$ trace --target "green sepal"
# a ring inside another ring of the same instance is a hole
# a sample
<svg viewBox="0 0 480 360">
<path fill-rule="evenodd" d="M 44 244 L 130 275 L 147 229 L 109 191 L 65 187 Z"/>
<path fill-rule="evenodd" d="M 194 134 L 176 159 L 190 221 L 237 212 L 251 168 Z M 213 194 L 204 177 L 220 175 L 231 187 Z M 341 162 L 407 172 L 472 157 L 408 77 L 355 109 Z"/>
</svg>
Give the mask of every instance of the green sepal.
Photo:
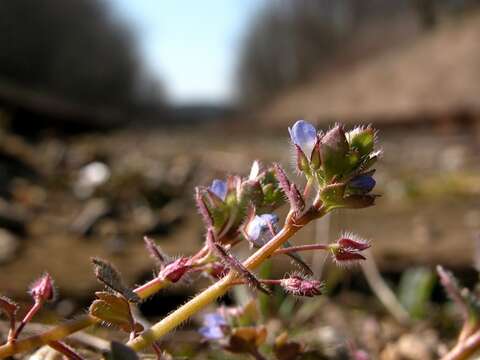
<svg viewBox="0 0 480 360">
<path fill-rule="evenodd" d="M 347 135 L 351 148 L 355 150 L 359 153 L 361 157 L 365 156 L 369 154 L 374 150 L 375 142 L 375 131 L 369 127 L 364 128 L 357 128 L 349 132 Z"/>
</svg>

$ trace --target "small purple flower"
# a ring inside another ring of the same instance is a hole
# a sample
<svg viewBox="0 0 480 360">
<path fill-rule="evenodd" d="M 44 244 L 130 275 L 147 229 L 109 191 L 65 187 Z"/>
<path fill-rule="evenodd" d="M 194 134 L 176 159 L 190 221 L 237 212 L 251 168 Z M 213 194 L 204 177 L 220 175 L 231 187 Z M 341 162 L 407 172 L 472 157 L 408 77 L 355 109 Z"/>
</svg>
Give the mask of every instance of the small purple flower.
<svg viewBox="0 0 480 360">
<path fill-rule="evenodd" d="M 367 193 L 371 191 L 375 186 L 376 185 L 376 181 L 371 176 L 367 175 L 359 175 L 352 179 L 349 183 L 350 187 L 363 193 Z"/>
<path fill-rule="evenodd" d="M 198 329 L 202 336 L 209 340 L 217 340 L 222 339 L 225 335 L 224 331 L 228 326 L 227 322 L 224 317 L 217 313 L 209 313 L 204 316 L 204 320 L 203 322 L 204 326 Z"/>
<path fill-rule="evenodd" d="M 271 236 L 265 236 L 271 229 L 269 228 L 273 227 L 278 223 L 279 219 L 276 214 L 263 214 L 259 216 L 257 214 L 247 225 L 246 229 L 246 233 L 250 241 L 263 245 L 262 241 L 261 241 L 263 237 L 269 238 Z"/>
<path fill-rule="evenodd" d="M 298 120 L 292 127 L 288 129 L 289 131 L 292 142 L 300 148 L 308 159 L 310 159 L 313 150 L 316 144 L 317 140 L 317 132 L 315 127 L 311 124 L 303 120 Z"/>
<path fill-rule="evenodd" d="M 223 201 L 225 200 L 227 193 L 228 189 L 227 184 L 224 180 L 214 179 L 209 189 L 218 197 Z"/>
</svg>

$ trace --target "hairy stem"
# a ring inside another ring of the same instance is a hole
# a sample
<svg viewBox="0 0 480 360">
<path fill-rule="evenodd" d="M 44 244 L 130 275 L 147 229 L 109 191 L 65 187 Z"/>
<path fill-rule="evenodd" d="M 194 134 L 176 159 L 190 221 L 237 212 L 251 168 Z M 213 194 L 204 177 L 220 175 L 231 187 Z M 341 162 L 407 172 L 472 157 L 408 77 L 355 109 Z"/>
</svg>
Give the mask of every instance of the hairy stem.
<svg viewBox="0 0 480 360">
<path fill-rule="evenodd" d="M 89 315 L 84 315 L 80 317 L 66 322 L 41 334 L 35 335 L 24 339 L 9 343 L 0 347 L 0 357 L 2 359 L 17 353 L 29 351 L 33 349 L 49 343 L 50 342 L 60 340 L 75 332 L 79 331 L 97 322 L 97 319 Z"/>
<path fill-rule="evenodd" d="M 311 244 L 307 245 L 291 246 L 289 247 L 275 250 L 274 255 L 287 254 L 303 251 L 318 250 L 327 250 L 329 249 L 328 245 L 322 244 Z"/>
<path fill-rule="evenodd" d="M 11 342 L 15 342 L 18 337 L 27 323 L 31 321 L 31 320 L 35 315 L 41 308 L 43 306 L 43 302 L 39 301 L 38 302 L 36 301 L 32 307 L 30 309 L 22 320 L 20 324 L 9 340 Z"/>
<path fill-rule="evenodd" d="M 191 300 L 170 314 L 137 337 L 126 344 L 133 349 L 138 351 L 152 344 L 182 323 L 214 301 L 225 294 L 234 283 L 238 275 L 231 271 L 229 274 L 199 294 Z M 280 232 L 267 243 L 250 256 L 243 264 L 247 269 L 252 270 L 257 267 L 273 254 L 281 246 L 306 224 L 312 220 L 324 215 L 324 211 L 311 208 L 302 216 L 293 222 L 291 216 L 287 217 L 287 222 Z"/>
<path fill-rule="evenodd" d="M 230 283 L 236 280 L 237 274 L 231 273 L 205 290 L 190 301 L 141 334 L 127 344 L 136 350 L 142 349 L 160 338 L 218 298 L 224 295 L 233 284 Z M 50 342 L 60 340 L 74 333 L 100 322 L 97 318 L 89 315 L 84 315 L 59 325 L 43 333 L 0 346 L 0 359 L 22 352 L 26 352 Z M 319 206 L 314 206 L 298 219 L 292 220 L 291 213 L 287 218 L 285 226 L 275 237 L 246 260 L 243 265 L 251 270 L 257 267 L 270 256 L 300 229 L 309 222 L 326 214 Z M 137 295 L 143 299 L 152 295 L 171 283 L 156 278 L 134 290 Z"/>
<path fill-rule="evenodd" d="M 0 347 L 0 359 L 2 359 L 17 353 L 29 351 L 35 348 L 49 343 L 53 341 L 57 341 L 62 339 L 73 333 L 77 332 L 90 326 L 101 322 L 100 320 L 90 315 L 83 315 L 79 317 L 66 322 L 55 327 L 41 334 L 36 335 L 23 339 L 12 341 Z M 152 295 L 171 283 L 156 278 L 135 289 L 134 291 L 142 300 Z"/>
</svg>

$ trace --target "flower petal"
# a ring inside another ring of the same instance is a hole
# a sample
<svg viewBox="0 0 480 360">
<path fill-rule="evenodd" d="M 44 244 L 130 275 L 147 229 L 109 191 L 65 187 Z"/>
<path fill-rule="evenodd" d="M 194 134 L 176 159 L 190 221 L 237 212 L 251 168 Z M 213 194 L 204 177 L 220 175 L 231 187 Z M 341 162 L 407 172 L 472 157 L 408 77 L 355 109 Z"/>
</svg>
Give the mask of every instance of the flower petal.
<svg viewBox="0 0 480 360">
<path fill-rule="evenodd" d="M 204 326 L 199 329 L 200 334 L 207 339 L 212 340 L 218 340 L 223 338 L 224 334 L 221 328 L 222 327 L 217 326 L 213 327 Z"/>
<path fill-rule="evenodd" d="M 263 221 L 259 216 L 255 216 L 247 225 L 246 229 L 246 233 L 250 241 L 256 242 L 259 238 L 262 232 L 263 226 Z"/>
<path fill-rule="evenodd" d="M 375 187 L 376 183 L 376 182 L 373 178 L 373 177 L 366 175 L 359 175 L 351 180 L 349 183 L 350 187 L 360 191 L 363 193 L 367 193 L 371 191 Z"/>
<path fill-rule="evenodd" d="M 275 225 L 278 223 L 279 219 L 279 217 L 275 214 L 267 214 L 269 213 L 260 215 L 260 217 L 263 222 L 263 224 L 262 225 L 267 227 L 269 222 L 270 224 Z"/>
<path fill-rule="evenodd" d="M 303 120 L 298 120 L 292 127 L 288 129 L 293 143 L 299 146 L 304 153 L 307 158 L 310 159 L 313 150 L 317 141 L 317 135 L 316 128 L 310 123 Z"/>
<path fill-rule="evenodd" d="M 224 180 L 215 179 L 209 189 L 223 201 L 225 200 L 228 191 L 227 184 Z"/>
<path fill-rule="evenodd" d="M 207 326 L 214 326 L 227 325 L 227 323 L 224 317 L 221 315 L 217 313 L 209 313 L 204 316 L 204 325 Z"/>
</svg>

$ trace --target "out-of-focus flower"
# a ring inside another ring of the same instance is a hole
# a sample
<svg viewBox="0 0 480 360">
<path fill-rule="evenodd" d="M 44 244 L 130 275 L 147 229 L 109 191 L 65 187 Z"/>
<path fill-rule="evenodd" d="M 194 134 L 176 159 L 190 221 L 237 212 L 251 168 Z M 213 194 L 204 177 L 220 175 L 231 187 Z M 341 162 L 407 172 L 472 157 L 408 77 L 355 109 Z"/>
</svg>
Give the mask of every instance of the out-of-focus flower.
<svg viewBox="0 0 480 360">
<path fill-rule="evenodd" d="M 109 167 L 103 162 L 96 161 L 86 165 L 80 169 L 76 183 L 74 185 L 74 190 L 76 195 L 82 198 L 86 198 L 90 196 L 94 193 L 95 189 L 104 184 L 110 179 L 111 175 L 111 171 Z"/>
<path fill-rule="evenodd" d="M 292 142 L 299 147 L 305 156 L 310 160 L 312 153 L 317 141 L 317 132 L 314 126 L 308 122 L 303 120 L 299 120 L 290 128 L 288 128 Z"/>
<path fill-rule="evenodd" d="M 228 324 L 225 318 L 221 315 L 217 313 L 209 313 L 204 316 L 203 326 L 199 330 L 200 334 L 204 337 L 209 340 L 219 340 L 225 337 L 228 329 Z"/>
<path fill-rule="evenodd" d="M 245 229 L 245 233 L 249 240 L 254 243 L 258 245 L 262 245 L 274 235 L 270 232 L 278 223 L 279 219 L 276 214 L 263 214 L 261 215 L 255 215 L 246 225 Z"/>
<path fill-rule="evenodd" d="M 214 194 L 223 201 L 225 201 L 228 189 L 227 184 L 224 180 L 214 179 L 210 187 L 209 188 L 213 194 Z"/>
<path fill-rule="evenodd" d="M 311 297 L 316 296 L 321 294 L 322 283 L 320 281 L 297 275 L 293 275 L 289 277 L 281 280 L 280 284 L 285 290 L 287 292 L 297 296 L 302 296 Z"/>
</svg>

